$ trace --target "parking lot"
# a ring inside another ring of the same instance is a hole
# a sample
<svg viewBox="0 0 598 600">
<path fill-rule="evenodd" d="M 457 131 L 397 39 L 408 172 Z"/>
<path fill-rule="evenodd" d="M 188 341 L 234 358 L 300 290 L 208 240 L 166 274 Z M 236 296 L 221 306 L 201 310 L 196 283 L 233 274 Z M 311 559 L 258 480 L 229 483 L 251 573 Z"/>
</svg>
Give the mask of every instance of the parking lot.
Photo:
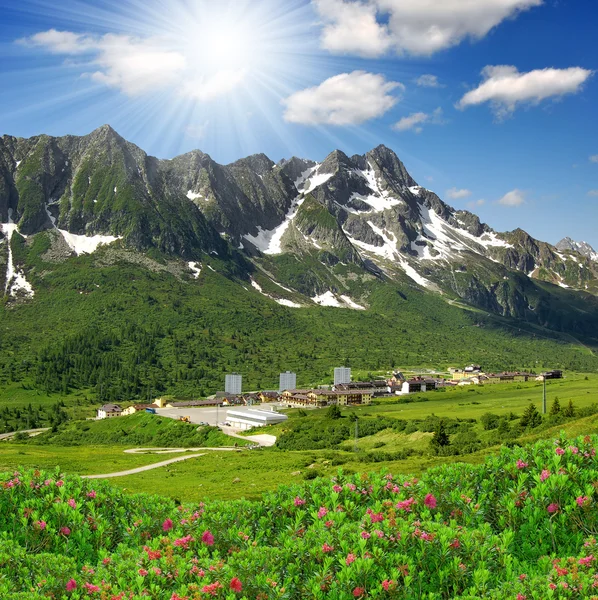
<svg viewBox="0 0 598 600">
<path fill-rule="evenodd" d="M 181 417 L 189 417 L 191 422 L 195 424 L 206 423 L 210 425 L 215 426 L 226 421 L 227 410 L 254 408 L 255 409 L 270 411 L 271 407 L 278 411 L 281 407 L 287 406 L 280 403 L 270 403 L 263 406 L 248 407 L 242 406 L 206 407 L 198 408 L 194 407 L 184 408 L 172 408 L 156 409 L 156 413 L 161 416 L 174 419 L 178 419 Z"/>
</svg>

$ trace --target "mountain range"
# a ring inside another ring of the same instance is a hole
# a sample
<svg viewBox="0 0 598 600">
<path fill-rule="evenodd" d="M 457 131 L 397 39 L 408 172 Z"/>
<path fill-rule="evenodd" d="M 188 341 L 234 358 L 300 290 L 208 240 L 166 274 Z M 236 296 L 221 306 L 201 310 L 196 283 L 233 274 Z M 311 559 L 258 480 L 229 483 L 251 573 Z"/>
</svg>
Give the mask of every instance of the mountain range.
<svg viewBox="0 0 598 600">
<path fill-rule="evenodd" d="M 524 231 L 496 232 L 473 213 L 452 208 L 436 194 L 415 182 L 395 152 L 381 145 L 362 156 L 348 156 L 336 149 L 321 163 L 295 157 L 275 163 L 261 153 L 224 166 L 198 150 L 165 161 L 152 157 L 105 125 L 86 136 L 16 138 L 4 135 L 0 140 L 0 217 L 3 239 L 0 249 L 0 285 L 5 291 L 4 317 L 25 305 L 36 305 L 38 289 L 48 290 L 58 265 L 63 274 L 84 255 L 96 269 L 125 262 L 153 272 L 168 272 L 192 285 L 199 284 L 207 269 L 221 274 L 240 291 L 257 294 L 292 311 L 319 305 L 367 313 L 376 303 L 374 288 L 404 286 L 424 296 L 432 295 L 456 309 L 496 316 L 595 342 L 598 323 L 598 255 L 589 245 L 566 239 L 556 246 L 535 239 Z"/>
</svg>

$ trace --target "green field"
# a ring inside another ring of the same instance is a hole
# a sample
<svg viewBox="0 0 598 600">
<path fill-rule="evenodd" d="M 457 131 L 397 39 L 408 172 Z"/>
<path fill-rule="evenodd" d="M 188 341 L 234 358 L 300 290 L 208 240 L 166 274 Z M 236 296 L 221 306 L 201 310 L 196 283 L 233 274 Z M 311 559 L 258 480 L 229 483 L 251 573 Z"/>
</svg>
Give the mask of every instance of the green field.
<svg viewBox="0 0 598 600">
<path fill-rule="evenodd" d="M 206 499 L 257 499 L 265 492 L 291 482 L 301 482 L 316 476 L 333 476 L 339 467 L 348 472 L 368 472 L 383 469 L 396 473 L 420 474 L 432 466 L 454 462 L 481 463 L 486 455 L 496 453 L 500 447 L 492 440 L 497 431 L 484 431 L 479 419 L 485 413 L 521 415 L 532 399 L 541 408 L 542 386 L 536 382 L 456 389 L 393 400 L 384 400 L 370 406 L 343 409 L 341 423 L 353 423 L 347 417 L 353 413 L 364 423 L 380 417 L 410 421 L 425 419 L 431 415 L 455 419 L 477 419 L 470 429 L 489 446 L 479 451 L 458 456 L 434 456 L 429 454 L 429 442 L 433 433 L 418 431 L 407 433 L 386 429 L 358 439 L 358 454 L 354 452 L 354 440 L 351 435 L 337 447 L 317 450 L 287 451 L 275 448 L 231 453 L 210 452 L 204 456 L 142 473 L 112 480 L 113 484 L 130 492 L 149 492 L 194 502 Z M 94 474 L 114 472 L 160 462 L 176 455 L 133 455 L 123 453 L 126 448 L 155 445 L 139 432 L 158 435 L 160 428 L 165 428 L 174 447 L 186 445 L 183 432 L 189 432 L 193 441 L 197 427 L 144 414 L 109 421 L 69 423 L 63 426 L 45 442 L 42 436 L 26 443 L 0 442 L 0 471 L 11 471 L 19 466 L 52 469 L 59 466 L 65 473 Z M 572 400 L 576 409 L 588 409 L 598 402 L 598 375 L 571 374 L 564 380 L 549 381 L 547 385 L 548 407 L 557 396 L 562 407 Z M 598 414 L 554 424 L 548 423 L 519 435 L 516 441 L 520 444 L 557 436 L 563 431 L 572 436 L 598 433 Z M 264 432 L 280 436 L 298 423 L 308 423 L 314 429 L 327 427 L 326 409 L 308 411 L 305 417 L 298 409 L 288 411 L 290 418 L 285 424 L 267 428 Z M 400 460 L 373 460 L 372 454 L 378 452 L 391 453 L 408 449 L 417 453 Z M 223 436 L 219 445 L 243 443 Z"/>
</svg>

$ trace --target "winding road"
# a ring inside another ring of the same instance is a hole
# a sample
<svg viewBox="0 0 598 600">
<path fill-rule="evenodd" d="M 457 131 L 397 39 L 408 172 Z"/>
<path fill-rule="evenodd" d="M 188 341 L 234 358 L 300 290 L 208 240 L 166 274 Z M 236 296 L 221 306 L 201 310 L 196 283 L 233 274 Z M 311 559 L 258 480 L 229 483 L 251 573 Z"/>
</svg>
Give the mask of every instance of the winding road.
<svg viewBox="0 0 598 600">
<path fill-rule="evenodd" d="M 108 474 L 90 475 L 82 476 L 83 479 L 99 479 L 123 477 L 148 471 L 191 459 L 203 456 L 210 451 L 222 451 L 237 452 L 242 450 L 232 447 L 222 447 L 220 448 L 139 448 L 125 450 L 124 453 L 129 454 L 144 454 L 148 453 L 161 454 L 167 454 L 193 452 L 193 454 L 187 454 L 178 457 L 144 466 L 131 469 Z M 198 449 L 203 451 L 197 454 Z"/>
</svg>

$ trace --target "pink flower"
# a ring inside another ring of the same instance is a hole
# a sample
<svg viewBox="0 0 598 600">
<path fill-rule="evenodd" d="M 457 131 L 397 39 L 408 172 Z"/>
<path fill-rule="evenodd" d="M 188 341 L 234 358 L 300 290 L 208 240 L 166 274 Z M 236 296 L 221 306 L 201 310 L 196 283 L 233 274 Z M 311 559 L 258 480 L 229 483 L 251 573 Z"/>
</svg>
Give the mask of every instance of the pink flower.
<svg viewBox="0 0 598 600">
<path fill-rule="evenodd" d="M 317 514 L 318 518 L 322 519 L 322 518 L 328 514 L 328 512 L 327 508 L 321 506 Z"/>
<path fill-rule="evenodd" d="M 242 590 L 242 582 L 236 577 L 235 577 L 231 580 L 230 585 L 230 589 L 234 591 L 235 592 L 241 592 Z"/>
<path fill-rule="evenodd" d="M 77 588 L 77 584 L 75 580 L 73 579 L 71 579 L 67 582 L 66 587 L 66 591 L 69 592 L 74 590 Z"/>
<path fill-rule="evenodd" d="M 578 506 L 582 507 L 585 503 L 589 501 L 589 497 L 587 496 L 580 496 L 576 498 L 576 503 L 577 501 Z"/>
<path fill-rule="evenodd" d="M 555 590 L 557 588 L 556 584 L 552 583 L 551 584 L 550 582 L 549 587 L 551 590 Z"/>
<path fill-rule="evenodd" d="M 520 581 L 524 581 L 527 577 L 527 575 L 525 574 L 520 574 L 519 577 Z"/>
<path fill-rule="evenodd" d="M 348 554 L 345 561 L 347 566 L 348 566 L 353 563 L 356 559 L 356 557 L 354 554 L 350 553 L 351 554 Z"/>
<path fill-rule="evenodd" d="M 93 594 L 91 593 L 99 592 L 100 590 L 99 586 L 91 584 L 92 583 L 85 583 L 84 585 L 88 592 L 88 594 Z"/>
<path fill-rule="evenodd" d="M 382 539 L 384 536 L 384 532 L 380 530 L 375 530 L 375 532 L 374 532 L 379 539 Z"/>
<path fill-rule="evenodd" d="M 545 469 L 541 471 L 540 480 L 542 482 L 546 480 L 551 474 L 549 470 Z"/>
<path fill-rule="evenodd" d="M 208 530 L 206 530 L 202 535 L 202 543 L 203 543 L 208 546 L 213 546 L 214 544 L 214 537 L 212 533 Z"/>
<path fill-rule="evenodd" d="M 188 549 L 189 543 L 193 541 L 193 539 L 191 535 L 189 535 L 182 538 L 177 539 L 173 542 L 175 546 L 183 547 L 184 549 Z"/>
<path fill-rule="evenodd" d="M 383 588 L 385 591 L 389 591 L 392 586 L 394 586 L 394 581 L 392 580 L 384 580 L 381 584 Z"/>
<path fill-rule="evenodd" d="M 573 446 L 569 446 L 568 449 L 574 454 L 578 454 L 579 450 L 577 447 Z"/>
<path fill-rule="evenodd" d="M 527 597 L 524 595 L 520 593 L 518 593 L 516 599 L 519 600 L 526 600 Z"/>
<path fill-rule="evenodd" d="M 326 543 L 324 543 L 322 547 L 322 552 L 326 553 L 331 552 L 334 550 L 334 547 Z"/>
<path fill-rule="evenodd" d="M 91 499 L 95 499 L 97 494 L 96 493 L 94 490 L 91 490 L 91 491 L 87 493 L 87 497 Z"/>
<path fill-rule="evenodd" d="M 561 455 L 565 454 L 565 450 L 563 448 L 557 447 L 555 450 L 555 451 L 557 455 Z"/>
<path fill-rule="evenodd" d="M 555 503 L 550 503 L 552 504 L 548 505 L 547 510 L 550 514 L 556 513 L 557 512 L 559 508 L 557 504 Z"/>
<path fill-rule="evenodd" d="M 363 596 L 365 593 L 365 589 L 361 587 L 355 587 L 353 591 L 353 595 L 355 598 L 359 598 Z"/>
<path fill-rule="evenodd" d="M 397 510 L 403 510 L 409 512 L 411 511 L 411 506 L 416 503 L 414 498 L 409 498 L 409 499 L 402 501 L 398 502 L 396 506 Z"/>
<path fill-rule="evenodd" d="M 343 488 L 343 487 L 337 484 L 333 486 L 333 491 L 337 493 L 338 493 L 342 492 Z"/>
<path fill-rule="evenodd" d="M 427 494 L 424 500 L 424 502 L 425 506 L 431 509 L 435 509 L 437 505 L 437 501 L 435 497 L 431 494 Z"/>
<path fill-rule="evenodd" d="M 62 487 L 64 484 L 65 483 L 61 480 L 58 480 L 55 485 L 58 487 Z"/>
<path fill-rule="evenodd" d="M 578 563 L 579 565 L 588 566 L 594 561 L 594 556 L 592 555 L 589 556 L 584 558 L 579 559 Z"/>
<path fill-rule="evenodd" d="M 69 502 L 67 502 L 70 507 L 74 509 L 76 508 L 76 501 L 72 498 L 67 501 Z"/>
<path fill-rule="evenodd" d="M 173 529 L 173 521 L 169 518 L 167 518 L 163 523 L 162 528 L 164 532 L 167 532 Z"/>
<path fill-rule="evenodd" d="M 142 568 L 143 569 L 139 569 L 138 572 L 139 575 L 145 577 L 147 574 L 148 576 L 148 571 Z"/>
<path fill-rule="evenodd" d="M 371 523 L 381 522 L 384 521 L 384 517 L 385 518 L 383 513 L 375 513 L 371 512 L 369 516 L 370 516 Z"/>
<path fill-rule="evenodd" d="M 368 539 L 372 536 L 366 531 L 362 531 L 361 534 L 362 539 Z"/>
<path fill-rule="evenodd" d="M 41 530 L 45 530 L 45 529 L 47 525 L 45 521 L 41 520 L 40 520 L 36 522 L 36 526 Z"/>
<path fill-rule="evenodd" d="M 297 496 L 294 500 L 294 505 L 297 506 L 301 506 L 305 504 L 307 502 L 304 500 Z"/>
<path fill-rule="evenodd" d="M 331 520 L 329 520 L 325 522 L 325 526 L 328 528 L 332 527 L 334 524 L 335 523 Z"/>
<path fill-rule="evenodd" d="M 71 530 L 67 527 L 63 527 L 60 529 L 60 533 L 65 536 L 69 536 L 71 532 Z"/>
<path fill-rule="evenodd" d="M 516 461 L 516 466 L 518 469 L 522 469 L 528 467 L 528 463 L 525 462 L 520 459 Z"/>
</svg>

